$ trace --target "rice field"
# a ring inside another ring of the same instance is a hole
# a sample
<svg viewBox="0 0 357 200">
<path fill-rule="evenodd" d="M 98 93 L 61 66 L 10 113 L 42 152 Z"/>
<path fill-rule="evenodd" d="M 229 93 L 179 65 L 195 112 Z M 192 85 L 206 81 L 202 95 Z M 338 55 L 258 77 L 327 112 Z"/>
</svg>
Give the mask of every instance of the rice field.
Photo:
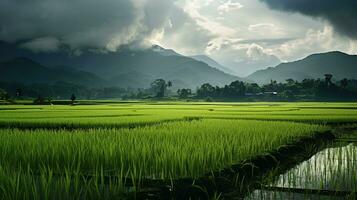
<svg viewBox="0 0 357 200">
<path fill-rule="evenodd" d="M 247 199 L 356 199 L 357 195 L 357 148 L 356 143 L 352 143 L 348 144 L 344 143 L 337 143 L 319 152 L 308 160 L 304 162 L 283 174 L 275 178 L 266 185 L 263 189 L 254 191 Z"/>
<path fill-rule="evenodd" d="M 257 156 L 267 154 L 281 147 L 295 142 L 304 137 L 311 137 L 317 133 L 328 131 L 334 124 L 348 124 L 357 122 L 357 103 L 207 103 L 173 102 L 103 102 L 99 105 L 85 105 L 67 106 L 63 105 L 47 106 L 21 105 L 0 105 L 0 199 L 116 199 L 135 198 L 135 194 L 141 191 L 142 181 L 149 180 L 177 180 L 189 178 L 195 179 L 246 161 Z"/>
</svg>

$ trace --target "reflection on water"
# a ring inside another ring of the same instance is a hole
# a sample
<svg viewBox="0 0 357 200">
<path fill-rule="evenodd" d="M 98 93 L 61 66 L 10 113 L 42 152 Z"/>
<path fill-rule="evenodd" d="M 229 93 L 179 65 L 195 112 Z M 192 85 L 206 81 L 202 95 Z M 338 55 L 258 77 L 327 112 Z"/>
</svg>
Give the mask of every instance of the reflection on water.
<svg viewBox="0 0 357 200">
<path fill-rule="evenodd" d="M 291 192 L 280 192 L 272 190 L 256 190 L 248 197 L 245 199 L 344 199 L 347 197 L 341 197 L 314 195 L 310 195 L 299 192 L 293 191 L 293 189 L 325 190 L 340 191 L 357 192 L 357 145 L 352 143 L 341 147 L 328 148 L 318 153 L 308 160 L 298 165 L 294 168 L 283 174 L 277 177 L 277 179 L 268 184 L 268 187 L 288 188 L 292 188 Z"/>
<path fill-rule="evenodd" d="M 248 197 L 244 199 L 255 200 L 345 200 L 354 199 L 354 197 L 340 197 L 334 196 L 320 195 L 304 194 L 289 192 L 280 192 L 261 190 L 256 190 Z"/>
<path fill-rule="evenodd" d="M 348 146 L 327 149 L 318 153 L 309 160 L 302 163 L 293 169 L 284 174 L 279 177 L 277 182 L 272 183 L 271 186 L 314 189 L 340 190 L 345 191 L 357 191 L 357 146 L 353 144 L 346 145 Z"/>
</svg>

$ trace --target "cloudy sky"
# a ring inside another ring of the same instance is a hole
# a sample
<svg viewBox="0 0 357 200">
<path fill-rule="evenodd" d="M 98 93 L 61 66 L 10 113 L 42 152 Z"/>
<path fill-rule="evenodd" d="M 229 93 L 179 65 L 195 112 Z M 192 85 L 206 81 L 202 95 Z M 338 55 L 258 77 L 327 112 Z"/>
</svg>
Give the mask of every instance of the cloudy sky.
<svg viewBox="0 0 357 200">
<path fill-rule="evenodd" d="M 113 51 L 123 45 L 128 45 L 141 48 L 155 43 L 167 48 L 173 49 L 182 54 L 187 55 L 205 54 L 234 70 L 243 77 L 256 70 L 276 65 L 280 62 L 291 61 L 302 58 L 313 53 L 337 50 L 357 55 L 357 1 L 353 0 L 208 0 L 61 0 L 0 0 L 0 40 L 19 43 L 20 46 L 36 51 L 52 52 L 57 51 L 64 45 L 68 46 L 75 51 L 85 48 L 104 48 Z"/>
</svg>

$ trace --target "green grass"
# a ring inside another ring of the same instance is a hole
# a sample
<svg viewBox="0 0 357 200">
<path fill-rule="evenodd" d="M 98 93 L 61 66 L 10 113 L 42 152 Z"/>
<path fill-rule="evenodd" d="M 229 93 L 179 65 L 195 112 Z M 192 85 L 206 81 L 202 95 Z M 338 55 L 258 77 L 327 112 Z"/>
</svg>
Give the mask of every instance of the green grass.
<svg viewBox="0 0 357 200">
<path fill-rule="evenodd" d="M 210 104 L 206 103 L 184 103 L 180 102 L 176 103 L 172 102 L 168 103 L 135 103 L 99 105 L 67 106 L 30 106 L 28 105 L 0 106 L 0 127 L 45 127 L 73 127 L 78 128 L 83 127 L 104 128 L 116 128 L 140 125 L 151 124 L 169 120 L 182 120 L 188 117 L 225 119 L 277 120 L 306 122 L 311 123 L 340 123 L 357 121 L 357 103 L 214 103 Z"/>
<path fill-rule="evenodd" d="M 0 166 L 0 199 L 19 200 L 28 200 L 51 199 L 59 200 L 66 199 L 91 199 L 95 200 L 100 199 L 125 199 L 129 196 L 124 194 L 130 190 L 124 187 L 123 182 L 120 176 L 125 176 L 125 174 L 117 174 L 117 178 L 113 178 L 110 183 L 103 183 L 103 174 L 97 174 L 91 179 L 86 179 L 76 171 L 64 171 L 62 176 L 58 176 L 49 169 L 43 168 L 39 169 L 39 174 L 34 175 L 33 171 L 29 168 L 25 169 L 14 169 L 10 167 L 6 167 Z M 131 190 L 135 192 L 135 188 Z"/>
<path fill-rule="evenodd" d="M 16 198 L 16 187 L 21 187 L 21 195 L 26 195 L 26 199 L 34 196 L 38 193 L 51 196 L 76 194 L 81 195 L 80 191 L 72 191 L 77 187 L 82 187 L 82 175 L 94 175 L 98 180 L 93 180 L 83 187 L 90 192 L 97 190 L 104 195 L 108 185 L 99 185 L 102 176 L 118 176 L 117 182 L 112 186 L 115 190 L 114 194 L 119 194 L 125 190 L 121 177 L 130 177 L 133 181 L 146 178 L 153 179 L 173 179 L 189 177 L 194 178 L 223 168 L 261 154 L 266 153 L 303 136 L 308 136 L 317 131 L 324 131 L 325 127 L 318 125 L 308 125 L 284 122 L 261 122 L 238 120 L 204 120 L 202 121 L 167 123 L 160 126 L 145 127 L 133 129 L 99 129 L 71 131 L 60 130 L 58 131 L 40 130 L 23 131 L 15 129 L 4 129 L 0 131 L 0 188 L 3 188 L 5 197 Z M 63 174 L 61 178 L 53 177 L 53 174 Z M 40 175 L 35 177 L 32 173 Z M 31 186 L 38 189 L 27 188 Z"/>
<path fill-rule="evenodd" d="M 324 130 L 324 126 L 281 122 L 263 122 L 236 120 L 201 120 L 203 121 L 167 123 L 160 126 L 145 127 L 133 129 L 99 129 L 71 131 L 59 131 L 39 130 L 23 131 L 11 129 L 0 130 L 0 162 L 9 164 L 14 167 L 21 165 L 35 169 L 45 166 L 59 172 L 66 169 L 79 168 L 85 172 L 91 173 L 99 169 L 107 171 L 118 171 L 123 170 L 132 172 L 136 169 L 140 169 L 140 174 L 145 177 L 164 179 L 162 178 L 198 177 L 213 170 L 218 170 L 254 156 L 273 150 L 302 136 L 309 136 L 315 132 Z"/>
<path fill-rule="evenodd" d="M 357 103 L 208 103 L 162 102 L 114 102 L 109 101 L 90 105 L 64 106 L 6 105 L 0 105 L 0 199 L 46 199 L 46 197 L 58 197 L 58 199 L 101 199 L 122 198 L 124 193 L 139 189 L 124 187 L 123 177 L 138 182 L 143 179 L 163 179 L 196 178 L 213 171 L 217 171 L 256 156 L 267 153 L 303 137 L 327 130 L 326 123 L 344 123 L 357 121 Z M 108 184 L 102 183 L 103 176 L 118 177 Z M 92 175 L 96 178 L 88 180 L 83 179 L 83 175 Z"/>
</svg>

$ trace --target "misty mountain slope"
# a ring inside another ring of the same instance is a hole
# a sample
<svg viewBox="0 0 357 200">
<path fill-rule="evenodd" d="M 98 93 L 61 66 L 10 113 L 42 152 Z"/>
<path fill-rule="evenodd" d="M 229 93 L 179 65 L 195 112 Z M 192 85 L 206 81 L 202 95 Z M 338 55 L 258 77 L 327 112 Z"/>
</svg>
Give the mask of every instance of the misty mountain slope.
<svg viewBox="0 0 357 200">
<path fill-rule="evenodd" d="M 234 75 L 237 74 L 234 71 L 224 66 L 223 66 L 216 61 L 209 57 L 205 55 L 194 55 L 196 56 L 191 56 L 191 58 L 195 59 L 195 60 L 203 62 L 209 65 L 210 66 L 227 73 Z"/>
<path fill-rule="evenodd" d="M 154 78 L 143 73 L 135 71 L 131 71 L 129 72 L 117 75 L 113 77 L 109 80 L 110 85 L 114 85 L 121 88 L 132 88 L 133 86 L 134 85 L 139 88 L 145 88 L 149 87 L 151 83 Z"/>
<path fill-rule="evenodd" d="M 203 63 L 204 62 L 198 63 L 194 62 L 195 66 L 196 67 L 192 67 L 193 62 L 185 62 L 187 63 L 182 63 L 176 70 L 171 73 L 164 75 L 165 79 L 172 80 L 177 79 L 177 77 L 182 77 L 180 80 L 184 81 L 186 84 L 199 86 L 205 83 L 209 83 L 213 85 L 217 85 L 222 86 L 226 84 L 234 81 L 238 79 L 234 76 L 228 75 L 229 74 L 220 73 L 220 71 L 214 68 L 208 68 L 207 70 L 207 64 Z"/>
<path fill-rule="evenodd" d="M 112 72 L 111 75 L 117 71 L 122 74 L 117 75 L 115 79 L 117 85 L 135 85 L 139 87 L 148 87 L 151 81 L 158 78 L 162 78 L 166 80 L 171 80 L 175 84 L 173 88 L 181 88 L 185 87 L 194 88 L 208 82 L 214 85 L 224 85 L 241 78 L 230 75 L 209 66 L 205 63 L 201 62 L 182 56 L 159 56 L 151 52 L 147 54 L 142 52 L 132 56 L 132 59 L 127 59 L 118 61 L 119 64 L 117 68 L 108 67 L 108 71 Z M 130 66 L 127 68 L 122 68 L 119 66 Z M 115 82 L 111 77 L 112 83 L 116 83 Z M 129 68 L 132 71 L 128 71 Z M 133 73 L 134 70 L 137 73 Z M 105 76 L 109 76 L 102 74 Z"/>
<path fill-rule="evenodd" d="M 113 84 L 117 86 L 125 85 L 133 87 L 143 87 L 143 80 L 151 79 L 146 86 L 147 88 L 151 81 L 160 78 L 168 80 L 178 80 L 193 88 L 197 87 L 202 83 L 209 82 L 215 85 L 220 85 L 227 84 L 234 80 L 238 80 L 239 78 L 211 67 L 205 63 L 186 57 L 178 55 L 172 55 L 164 56 L 160 53 L 149 50 L 141 50 L 137 51 L 125 51 L 109 53 L 107 54 L 83 55 L 83 57 L 74 58 L 73 62 L 68 62 L 76 66 L 84 66 L 79 69 L 96 74 L 106 79 L 110 79 Z M 175 73 L 178 71 L 183 71 L 183 69 L 188 71 L 185 73 Z M 133 75 L 132 71 L 139 72 Z"/>
<path fill-rule="evenodd" d="M 107 83 L 95 75 L 91 74 L 87 72 L 79 71 L 68 67 L 64 67 L 60 69 L 56 69 L 48 68 L 30 59 L 21 57 L 4 62 L 0 62 L 0 81 L 10 82 L 27 83 L 25 84 L 34 83 L 53 83 L 57 81 L 62 81 L 88 86 L 90 87 L 101 86 Z"/>
<path fill-rule="evenodd" d="M 171 49 L 166 49 L 158 45 L 153 45 L 151 49 L 154 51 L 159 53 L 164 56 L 184 56 L 180 54 Z"/>
<path fill-rule="evenodd" d="M 108 80 L 113 86 L 138 88 L 136 87 L 149 87 L 151 81 L 159 78 L 163 78 L 167 80 L 174 80 L 181 86 L 188 86 L 195 89 L 199 84 L 208 82 L 214 85 L 219 85 L 228 84 L 232 81 L 237 80 L 244 80 L 240 78 L 223 72 L 210 66 L 207 64 L 188 57 L 183 56 L 177 53 L 172 50 L 168 50 L 158 46 L 154 46 L 147 49 L 135 50 L 128 48 L 123 48 L 116 52 L 96 52 L 92 50 L 83 51 L 78 55 L 70 55 L 64 51 L 48 53 L 34 53 L 20 48 L 16 48 L 12 45 L 0 43 L 0 52 L 4 51 L 9 48 L 6 57 L 17 56 L 25 56 L 30 58 L 47 66 L 57 67 L 55 66 L 75 66 L 77 70 L 89 72 L 97 75 L 103 79 Z M 183 73 L 186 69 L 187 73 Z M 179 71 L 181 73 L 175 73 Z"/>
<path fill-rule="evenodd" d="M 258 71 L 248 76 L 247 78 L 254 81 L 258 83 L 267 83 L 271 80 L 276 80 L 279 82 L 283 82 L 287 79 L 292 78 L 292 79 L 300 81 L 306 78 L 323 78 L 325 74 L 329 73 L 333 75 L 334 79 L 339 80 L 344 78 L 355 79 L 357 78 L 357 56 L 353 55 L 349 55 L 344 53 L 335 51 L 336 52 L 331 52 L 311 55 L 301 60 L 287 63 L 283 63 L 273 68 L 267 68 L 267 69 Z"/>
</svg>

